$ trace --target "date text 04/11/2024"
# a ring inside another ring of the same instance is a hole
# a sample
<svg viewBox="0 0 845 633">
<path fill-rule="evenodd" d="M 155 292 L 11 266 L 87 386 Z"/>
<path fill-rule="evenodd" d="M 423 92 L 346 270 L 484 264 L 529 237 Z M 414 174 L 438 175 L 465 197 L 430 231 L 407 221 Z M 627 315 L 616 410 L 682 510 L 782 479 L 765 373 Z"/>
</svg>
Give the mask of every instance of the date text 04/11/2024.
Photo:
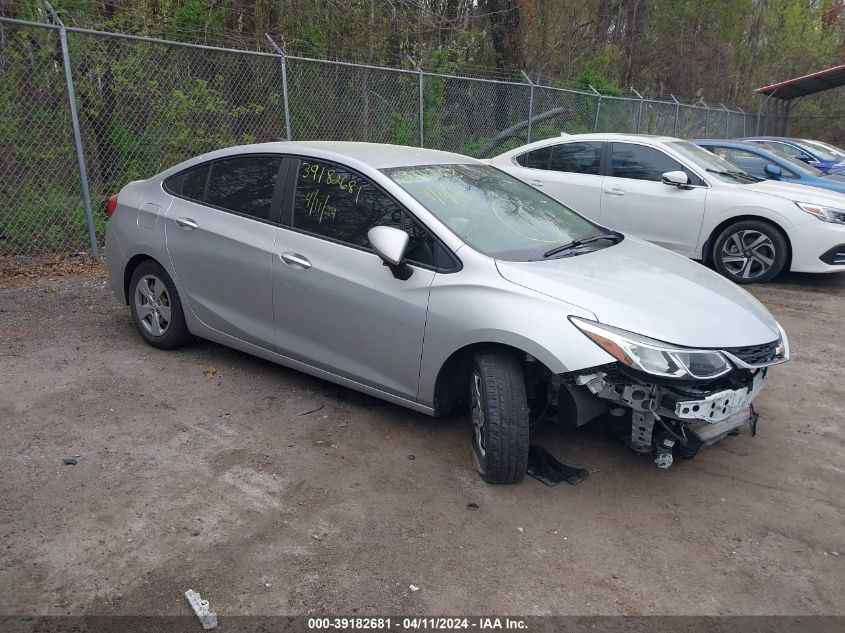
<svg viewBox="0 0 845 633">
<path fill-rule="evenodd" d="M 407 617 L 403 618 L 367 617 L 335 617 L 333 618 L 308 618 L 307 625 L 309 630 L 368 630 L 375 631 L 400 630 L 525 630 L 528 626 L 524 620 L 517 618 L 481 617 L 472 618 L 460 617 Z"/>
</svg>

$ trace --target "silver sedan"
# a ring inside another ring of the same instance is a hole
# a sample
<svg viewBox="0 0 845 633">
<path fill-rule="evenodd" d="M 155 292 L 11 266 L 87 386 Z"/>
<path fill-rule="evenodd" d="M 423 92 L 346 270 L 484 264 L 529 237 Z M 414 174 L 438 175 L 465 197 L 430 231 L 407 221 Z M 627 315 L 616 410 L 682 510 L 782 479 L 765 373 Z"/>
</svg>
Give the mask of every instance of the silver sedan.
<svg viewBox="0 0 845 633">
<path fill-rule="evenodd" d="M 757 418 L 751 403 L 762 387 L 769 366 L 788 360 L 787 336 L 765 308 L 748 293 L 709 270 L 667 250 L 598 225 L 536 189 L 491 166 L 457 154 L 407 147 L 358 143 L 310 142 L 260 144 L 223 149 L 187 161 L 146 180 L 130 183 L 109 200 L 106 248 L 110 283 L 117 296 L 128 304 L 139 335 L 156 348 L 172 349 L 202 337 L 430 415 L 442 416 L 465 406 L 472 421 L 471 443 L 478 471 L 488 483 L 516 482 L 526 473 L 532 429 L 548 418 L 573 427 L 591 422 L 628 425 L 627 442 L 634 451 L 653 455 L 658 466 L 669 467 L 675 452 L 686 457 Z"/>
</svg>

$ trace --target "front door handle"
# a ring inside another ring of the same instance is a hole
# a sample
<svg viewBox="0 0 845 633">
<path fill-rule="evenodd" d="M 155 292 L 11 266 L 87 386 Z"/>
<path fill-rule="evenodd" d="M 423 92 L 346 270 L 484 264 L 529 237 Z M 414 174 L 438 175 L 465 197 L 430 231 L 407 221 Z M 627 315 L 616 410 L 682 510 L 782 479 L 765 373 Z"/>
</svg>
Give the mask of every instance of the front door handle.
<svg viewBox="0 0 845 633">
<path fill-rule="evenodd" d="M 279 255 L 280 259 L 286 264 L 294 268 L 303 269 L 307 269 L 311 267 L 310 261 L 305 257 L 297 253 L 289 253 L 283 253 Z"/>
<path fill-rule="evenodd" d="M 529 179 L 525 181 L 535 187 L 543 187 L 545 183 L 543 181 L 537 180 Z"/>
<path fill-rule="evenodd" d="M 625 195 L 625 191 L 619 188 L 613 187 L 609 188 L 604 191 L 609 195 L 620 196 Z"/>
<path fill-rule="evenodd" d="M 173 221 L 181 228 L 187 230 L 193 230 L 199 227 L 198 226 L 197 223 L 193 220 L 189 218 L 177 218 Z"/>
</svg>

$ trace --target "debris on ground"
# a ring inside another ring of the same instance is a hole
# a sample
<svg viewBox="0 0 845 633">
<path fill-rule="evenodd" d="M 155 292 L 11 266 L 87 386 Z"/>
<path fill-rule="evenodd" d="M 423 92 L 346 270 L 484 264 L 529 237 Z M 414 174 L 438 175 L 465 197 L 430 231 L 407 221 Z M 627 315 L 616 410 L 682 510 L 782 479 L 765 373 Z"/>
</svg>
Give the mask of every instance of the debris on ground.
<svg viewBox="0 0 845 633">
<path fill-rule="evenodd" d="M 407 456 L 409 460 L 415 460 L 415 456 L 416 455 L 410 454 Z"/>
<path fill-rule="evenodd" d="M 190 604 L 200 621 L 204 629 L 209 630 L 217 627 L 217 614 L 209 610 L 209 601 L 202 599 L 199 593 L 190 589 L 184 593 Z"/>
<path fill-rule="evenodd" d="M 479 509 L 480 506 L 476 503 L 474 502 L 470 502 L 466 504 L 467 509 Z"/>
<path fill-rule="evenodd" d="M 521 534 L 525 533 L 524 532 L 524 529 L 521 527 L 517 527 L 517 531 Z"/>
<path fill-rule="evenodd" d="M 219 377 L 219 373 L 217 369 L 213 367 L 204 370 L 203 373 L 206 379 L 212 379 L 218 377 Z"/>
<path fill-rule="evenodd" d="M 75 458 L 64 458 L 62 461 L 63 465 L 77 465 L 79 461 Z"/>
<path fill-rule="evenodd" d="M 538 446 L 530 446 L 527 474 L 548 486 L 554 486 L 564 480 L 571 485 L 578 485 L 590 475 L 586 469 L 573 467 L 563 464 L 542 448 Z"/>
<path fill-rule="evenodd" d="M 419 590 L 419 587 L 413 584 L 411 584 L 410 583 L 409 588 L 412 592 L 415 592 Z"/>
<path fill-rule="evenodd" d="M 300 417 L 308 415 L 317 412 L 321 410 L 326 406 L 322 405 L 317 408 L 310 410 L 300 414 L 299 413 Z"/>
<path fill-rule="evenodd" d="M 311 538 L 318 541 L 322 541 L 324 537 L 321 535 L 315 533 L 311 533 Z"/>
</svg>

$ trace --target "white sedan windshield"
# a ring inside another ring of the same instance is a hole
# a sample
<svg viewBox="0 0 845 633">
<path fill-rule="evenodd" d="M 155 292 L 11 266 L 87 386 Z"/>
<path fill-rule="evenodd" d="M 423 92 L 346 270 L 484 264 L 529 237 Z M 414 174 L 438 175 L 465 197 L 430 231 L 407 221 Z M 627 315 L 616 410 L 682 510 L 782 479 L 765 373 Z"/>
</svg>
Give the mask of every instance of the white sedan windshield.
<svg viewBox="0 0 845 633">
<path fill-rule="evenodd" d="M 602 235 L 604 231 L 559 202 L 517 179 L 491 166 L 471 164 L 429 165 L 383 169 L 384 173 L 412 196 L 463 240 L 480 252 L 502 259 L 519 260 L 536 259 L 557 246 Z M 597 242 L 595 248 L 603 246 Z"/>
</svg>

